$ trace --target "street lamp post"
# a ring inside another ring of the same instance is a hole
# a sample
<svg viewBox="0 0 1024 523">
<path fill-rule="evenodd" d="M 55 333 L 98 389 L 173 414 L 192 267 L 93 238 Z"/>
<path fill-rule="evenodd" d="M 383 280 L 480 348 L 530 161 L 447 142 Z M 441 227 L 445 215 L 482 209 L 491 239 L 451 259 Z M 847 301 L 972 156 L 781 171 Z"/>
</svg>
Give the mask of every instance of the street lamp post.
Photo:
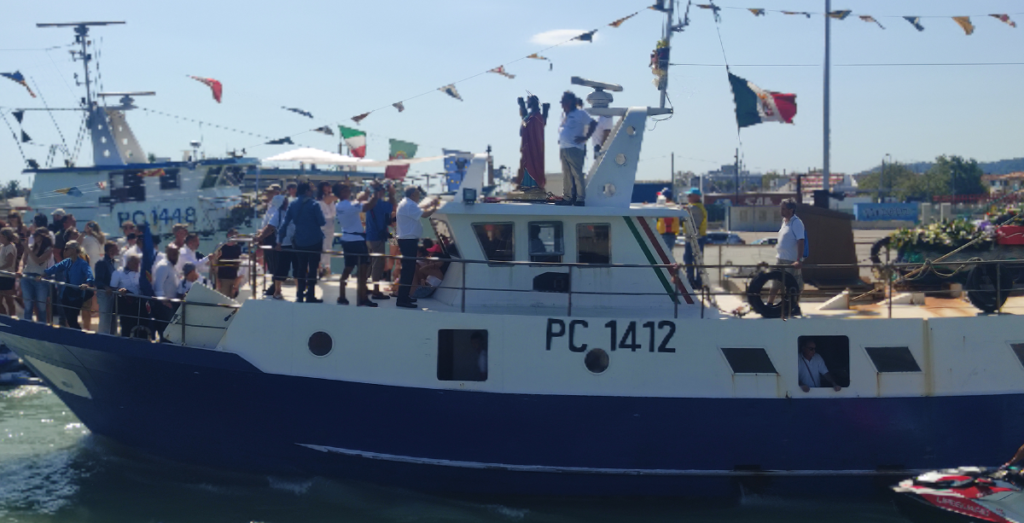
<svg viewBox="0 0 1024 523">
<path fill-rule="evenodd" d="M 888 177 L 889 186 L 888 187 L 888 194 L 889 198 L 892 198 L 892 177 L 890 174 Z M 885 156 L 888 160 L 888 165 L 892 164 L 891 155 L 887 152 Z M 883 173 L 885 172 L 885 168 L 886 162 L 883 161 Z"/>
</svg>

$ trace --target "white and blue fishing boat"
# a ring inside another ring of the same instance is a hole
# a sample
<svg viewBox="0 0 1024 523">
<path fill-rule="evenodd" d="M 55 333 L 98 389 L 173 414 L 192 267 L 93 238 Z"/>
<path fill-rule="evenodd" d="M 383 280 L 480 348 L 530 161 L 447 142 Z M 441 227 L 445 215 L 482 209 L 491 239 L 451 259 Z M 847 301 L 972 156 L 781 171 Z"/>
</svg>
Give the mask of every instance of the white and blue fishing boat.
<svg viewBox="0 0 1024 523">
<path fill-rule="evenodd" d="M 187 223 L 192 231 L 208 238 L 251 221 L 253 210 L 244 204 L 240 185 L 245 176 L 258 167 L 258 160 L 249 158 L 200 159 L 197 149 L 186 155 L 183 161 L 155 160 L 148 156 L 127 122 L 126 113 L 136 108 L 135 97 L 155 95 L 151 92 L 95 92 L 91 75 L 94 57 L 90 48 L 90 27 L 122 23 L 118 22 L 82 22 L 78 23 L 38 24 L 39 27 L 73 27 L 80 50 L 72 51 L 74 58 L 82 63 L 84 74 L 82 83 L 85 92 L 80 109 L 84 114 L 84 126 L 91 139 L 93 165 L 88 167 L 75 166 L 70 160 L 62 167 L 43 167 L 33 159 L 23 173 L 33 176 L 32 189 L 27 203 L 33 210 L 48 215 L 58 208 L 73 214 L 79 221 L 96 220 L 103 230 L 116 236 L 123 221 L 149 224 L 155 234 L 169 234 L 174 223 Z"/>
<path fill-rule="evenodd" d="M 733 493 L 737 484 L 806 489 L 831 476 L 862 482 L 967 463 L 995 464 L 1017 448 L 1024 433 L 1024 331 L 1020 298 L 1010 298 L 999 314 L 979 315 L 970 307 L 888 303 L 851 307 L 804 307 L 804 317 L 788 320 L 732 315 L 726 299 L 694 292 L 655 230 L 657 217 L 680 217 L 681 210 L 629 204 L 649 117 L 669 112 L 661 107 L 613 107 L 605 84 L 596 84 L 594 111 L 616 119 L 604 153 L 588 172 L 586 207 L 513 202 L 479 203 L 468 193 L 444 205 L 429 219 L 449 266 L 432 296 L 419 299 L 417 311 L 396 307 L 393 299 L 373 308 L 336 306 L 337 284 L 321 285 L 322 305 L 250 297 L 238 303 L 201 286 L 192 287 L 162 344 L 0 317 L 0 339 L 40 376 L 93 433 L 164 458 L 236 470 L 351 478 L 430 491 L 586 495 L 692 495 Z M 799 345 L 812 339 L 842 389 L 799 387 Z"/>
</svg>

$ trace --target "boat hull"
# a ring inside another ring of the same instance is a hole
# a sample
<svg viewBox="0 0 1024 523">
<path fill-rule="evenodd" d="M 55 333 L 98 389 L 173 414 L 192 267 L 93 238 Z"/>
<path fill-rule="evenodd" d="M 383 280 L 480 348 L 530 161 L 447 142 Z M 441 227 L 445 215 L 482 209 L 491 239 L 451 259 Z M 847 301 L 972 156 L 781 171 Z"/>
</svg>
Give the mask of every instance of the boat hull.
<svg viewBox="0 0 1024 523">
<path fill-rule="evenodd" d="M 730 495 L 741 485 L 768 492 L 812 488 L 828 476 L 861 482 L 862 487 L 893 482 L 888 474 L 973 463 L 998 463 L 1018 442 L 1011 437 L 1023 433 L 1024 394 L 897 398 L 843 398 L 830 400 L 663 398 L 520 394 L 428 389 L 280 375 L 264 373 L 237 354 L 82 333 L 3 317 L 0 338 L 26 360 L 91 431 L 132 447 L 171 459 L 244 471 L 343 477 L 432 491 L 586 495 Z M 983 432 L 947 420 L 958 413 L 999 425 Z"/>
</svg>

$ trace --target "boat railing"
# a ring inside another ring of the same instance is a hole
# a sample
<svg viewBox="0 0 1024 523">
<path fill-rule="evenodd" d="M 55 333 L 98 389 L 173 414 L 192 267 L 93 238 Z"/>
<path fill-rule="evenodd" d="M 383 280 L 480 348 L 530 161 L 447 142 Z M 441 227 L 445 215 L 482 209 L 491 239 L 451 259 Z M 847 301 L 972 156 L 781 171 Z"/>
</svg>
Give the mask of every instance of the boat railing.
<svg viewBox="0 0 1024 523">
<path fill-rule="evenodd" d="M 803 269 L 872 269 L 880 278 L 865 292 L 850 296 L 850 302 L 861 301 L 866 304 L 881 302 L 892 318 L 893 299 L 904 285 L 929 272 L 948 278 L 980 267 L 990 283 L 985 290 L 962 288 L 962 292 L 985 292 L 994 298 L 994 310 L 986 312 L 1002 313 L 1004 298 L 1014 292 L 1013 281 L 1024 272 L 1024 260 L 988 260 L 972 259 L 965 261 L 925 261 L 921 263 L 889 262 L 878 264 L 804 264 Z M 550 293 L 550 291 L 466 285 L 466 274 L 470 265 L 567 268 L 566 315 L 573 316 L 573 296 L 664 296 L 665 292 L 626 292 L 606 290 L 572 290 L 573 271 L 596 268 L 625 269 L 669 269 L 675 284 L 671 294 L 675 299 L 673 317 L 679 318 L 680 278 L 685 278 L 685 264 L 594 264 L 576 263 L 472 260 L 458 258 L 424 257 L 407 258 L 399 255 L 370 254 L 369 257 L 380 257 L 397 261 L 423 261 L 462 264 L 461 282 L 445 285 L 461 293 L 460 310 L 466 311 L 466 291 L 478 291 L 496 293 Z M 150 339 L 173 322 L 174 328 L 181 328 L 183 344 L 189 329 L 226 330 L 227 326 L 215 326 L 189 321 L 189 308 L 218 308 L 234 312 L 241 304 L 210 303 L 165 297 L 150 296 L 113 290 L 110 295 L 115 298 L 111 321 L 114 327 L 110 335 L 118 332 L 117 320 L 124 318 L 148 328 L 120 334 L 127 337 Z M 733 291 L 705 286 L 698 291 L 702 318 L 707 317 L 704 311 L 717 307 L 722 313 L 741 316 L 747 313 L 739 309 L 727 310 L 716 305 L 717 298 L 728 296 L 747 298 L 747 291 Z M 51 290 L 44 303 L 40 300 L 45 317 L 42 322 L 52 325 L 60 313 L 54 309 L 61 306 L 59 299 L 61 288 L 70 287 L 81 290 L 80 286 L 39 277 Z M 223 261 L 248 264 L 252 298 L 259 298 L 259 277 L 266 279 L 269 275 L 258 269 L 258 256 L 249 255 L 247 259 Z M 798 294 L 801 302 L 827 299 L 836 295 L 836 289 L 809 288 Z M 747 268 L 765 272 L 780 271 L 789 267 L 761 264 L 715 264 L 706 268 Z M 923 297 L 948 297 L 952 289 L 924 288 L 914 290 L 913 294 Z M 151 312 L 155 307 L 167 307 L 180 312 L 176 320 L 173 313 L 163 320 L 156 320 Z M 124 310 L 118 297 L 134 301 L 138 311 Z M 0 271 L 0 277 L 17 278 L 35 278 L 8 271 Z M 327 251 L 330 256 L 343 256 L 343 252 Z M 99 311 L 93 311 L 93 321 L 98 320 Z M 96 288 L 88 288 L 89 292 L 96 293 Z M 244 237 L 235 241 L 250 241 Z"/>
</svg>

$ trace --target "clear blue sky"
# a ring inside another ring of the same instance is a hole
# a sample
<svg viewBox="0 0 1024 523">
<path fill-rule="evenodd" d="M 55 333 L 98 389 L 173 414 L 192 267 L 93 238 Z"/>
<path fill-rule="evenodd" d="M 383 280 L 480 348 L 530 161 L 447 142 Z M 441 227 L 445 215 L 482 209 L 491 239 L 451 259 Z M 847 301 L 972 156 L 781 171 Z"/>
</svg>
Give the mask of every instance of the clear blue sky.
<svg viewBox="0 0 1024 523">
<path fill-rule="evenodd" d="M 481 152 L 491 144 L 497 165 L 518 166 L 518 97 L 529 90 L 555 106 L 547 132 L 547 171 L 557 171 L 557 99 L 573 75 L 622 84 L 617 105 L 657 105 L 648 56 L 659 37 L 663 16 L 645 8 L 651 1 L 493 1 L 485 0 L 341 2 L 312 1 L 166 2 L 52 0 L 8 9 L 0 23 L 0 72 L 19 70 L 36 83 L 52 107 L 73 107 L 80 94 L 71 76 L 81 68 L 65 51 L 11 51 L 71 44 L 72 29 L 37 29 L 34 23 L 123 19 L 128 25 L 94 29 L 105 91 L 155 90 L 158 96 L 137 101 L 142 107 L 274 137 L 292 136 L 321 125 L 352 124 L 349 118 L 504 64 L 515 80 L 488 73 L 457 85 L 463 103 L 436 92 L 408 101 L 402 114 L 389 107 L 371 115 L 359 127 L 369 132 L 368 157 L 386 158 L 389 137 L 420 143 L 419 156 L 438 155 L 442 147 Z M 854 18 L 833 22 L 832 171 L 855 172 L 877 165 L 886 152 L 899 161 L 931 160 L 938 154 L 956 154 L 984 161 L 1024 156 L 1022 86 L 1024 66 L 974 67 L 838 67 L 850 63 L 1024 62 L 1024 5 L 1018 0 L 852 0 L 831 6 L 877 17 L 886 30 Z M 824 21 L 772 12 L 757 18 L 741 7 L 823 12 L 824 0 L 722 0 L 721 37 L 733 72 L 768 90 L 796 93 L 799 110 L 794 125 L 764 124 L 742 131 L 742 153 L 750 170 L 801 170 L 822 165 L 822 67 L 750 67 L 759 64 L 822 64 Z M 676 169 L 703 172 L 731 161 L 738 142 L 730 90 L 724 67 L 672 67 L 669 93 L 677 111 L 673 119 L 649 126 L 638 176 L 647 179 L 668 179 L 670 153 L 676 153 Z M 147 152 L 178 159 L 190 140 L 203 138 L 206 154 L 218 157 L 234 147 L 260 158 L 286 151 L 289 146 L 257 146 L 265 140 L 134 110 L 128 118 Z M 723 57 L 711 12 L 692 8 L 690 28 L 673 39 L 673 63 L 723 64 Z M 594 43 L 556 47 L 542 53 L 555 63 L 552 72 L 544 62 L 517 59 L 547 47 L 536 36 L 549 31 L 600 28 Z M 0 128 L 0 180 L 21 179 L 22 160 L 5 126 Z M 56 128 L 44 113 L 28 113 L 23 128 L 39 143 L 60 143 Z M 42 107 L 18 85 L 0 78 L 0 107 Z M 210 76 L 224 82 L 224 103 L 214 103 L 208 89 L 185 75 Z M 297 143 L 335 151 L 338 139 L 310 132 L 294 138 Z M 66 139 L 72 142 L 79 123 L 74 113 L 55 113 Z M 969 37 L 950 19 L 927 16 L 971 15 L 977 31 Z M 985 15 L 1008 12 L 1022 26 L 1015 29 Z M 924 33 L 914 30 L 901 15 L 923 16 Z M 606 24 L 639 9 L 641 13 L 615 30 Z M 47 148 L 27 145 L 25 154 L 43 162 Z M 315 121 L 282 110 L 283 105 L 313 112 Z M 440 172 L 439 162 L 415 166 L 413 172 Z M 91 164 L 91 151 L 84 147 L 78 164 Z"/>
</svg>

